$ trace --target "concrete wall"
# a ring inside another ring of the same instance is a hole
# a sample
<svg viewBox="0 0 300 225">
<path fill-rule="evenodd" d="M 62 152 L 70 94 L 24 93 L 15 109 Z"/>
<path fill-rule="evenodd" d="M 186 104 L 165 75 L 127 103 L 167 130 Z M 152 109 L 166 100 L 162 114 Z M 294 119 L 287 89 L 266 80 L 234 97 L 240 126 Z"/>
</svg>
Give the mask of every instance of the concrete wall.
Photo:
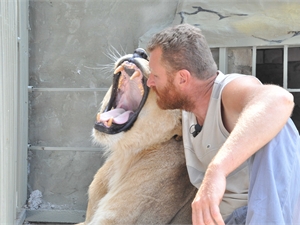
<svg viewBox="0 0 300 225">
<path fill-rule="evenodd" d="M 29 152 L 28 187 L 29 208 L 33 210 L 46 209 L 85 210 L 87 203 L 87 189 L 95 173 L 102 164 L 104 159 L 100 148 L 93 151 L 79 151 L 83 149 L 94 148 L 90 137 L 96 114 L 106 89 L 111 85 L 112 73 L 107 70 L 107 65 L 114 62 L 108 56 L 116 50 L 122 54 L 131 53 L 138 47 L 139 39 L 143 34 L 155 27 L 164 27 L 172 22 L 176 9 L 178 1 L 174 0 L 167 1 L 153 0 L 144 1 L 136 0 L 55 0 L 51 1 L 30 0 L 29 17 L 30 32 L 29 85 L 33 87 L 33 92 L 29 94 L 29 140 L 31 147 Z M 96 88 L 104 88 L 102 91 Z"/>
</svg>

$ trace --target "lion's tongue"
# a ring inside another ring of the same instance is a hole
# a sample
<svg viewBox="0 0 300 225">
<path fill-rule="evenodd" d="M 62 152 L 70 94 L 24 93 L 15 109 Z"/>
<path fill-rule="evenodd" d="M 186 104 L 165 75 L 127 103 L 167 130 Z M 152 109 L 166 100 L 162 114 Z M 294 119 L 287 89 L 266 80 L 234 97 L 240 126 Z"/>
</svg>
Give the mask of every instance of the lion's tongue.
<svg viewBox="0 0 300 225">
<path fill-rule="evenodd" d="M 121 108 L 116 108 L 114 109 L 113 109 L 109 111 L 105 112 L 100 115 L 101 120 L 106 121 L 110 119 L 110 118 L 114 118 L 125 112 L 125 110 Z"/>
<path fill-rule="evenodd" d="M 113 121 L 111 122 L 118 124 L 123 124 L 127 122 L 129 118 L 129 116 L 134 112 L 132 111 L 127 111 L 121 108 L 117 108 L 112 110 L 111 110 L 107 112 L 101 114 L 100 117 L 101 122 L 104 122 L 110 120 L 112 117 L 113 119 Z"/>
<path fill-rule="evenodd" d="M 133 112 L 134 111 L 125 111 L 125 112 L 121 114 L 113 119 L 113 122 L 117 124 L 123 124 L 127 122 L 130 116 Z"/>
</svg>

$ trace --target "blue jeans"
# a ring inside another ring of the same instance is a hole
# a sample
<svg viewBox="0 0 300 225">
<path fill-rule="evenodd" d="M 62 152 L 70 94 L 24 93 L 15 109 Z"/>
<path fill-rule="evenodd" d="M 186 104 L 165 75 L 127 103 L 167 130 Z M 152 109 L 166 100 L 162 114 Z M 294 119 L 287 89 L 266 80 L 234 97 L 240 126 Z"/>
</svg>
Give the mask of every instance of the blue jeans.
<svg viewBox="0 0 300 225">
<path fill-rule="evenodd" d="M 285 126 L 275 138 L 256 153 L 248 160 L 250 175 L 250 181 L 248 201 L 248 206 L 242 207 L 235 210 L 224 222 L 229 225 L 238 224 L 265 225 L 273 224 L 280 225 L 300 225 L 300 138 L 297 130 L 290 119 Z"/>
</svg>

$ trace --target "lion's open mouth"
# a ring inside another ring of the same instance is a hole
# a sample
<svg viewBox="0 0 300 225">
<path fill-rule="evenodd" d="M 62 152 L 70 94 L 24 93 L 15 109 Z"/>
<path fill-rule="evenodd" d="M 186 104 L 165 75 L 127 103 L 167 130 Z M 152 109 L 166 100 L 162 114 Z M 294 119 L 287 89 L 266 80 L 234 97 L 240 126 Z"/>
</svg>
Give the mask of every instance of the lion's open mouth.
<svg viewBox="0 0 300 225">
<path fill-rule="evenodd" d="M 94 128 L 99 131 L 110 134 L 115 134 L 130 129 L 134 123 L 147 98 L 149 90 L 146 84 L 147 80 L 144 67 L 141 63 L 143 60 L 147 60 L 147 55 L 145 51 L 139 48 L 140 49 L 135 50 L 134 54 L 123 58 L 118 64 L 114 72 L 113 85 L 110 99 L 104 111 L 97 114 L 96 122 Z"/>
</svg>

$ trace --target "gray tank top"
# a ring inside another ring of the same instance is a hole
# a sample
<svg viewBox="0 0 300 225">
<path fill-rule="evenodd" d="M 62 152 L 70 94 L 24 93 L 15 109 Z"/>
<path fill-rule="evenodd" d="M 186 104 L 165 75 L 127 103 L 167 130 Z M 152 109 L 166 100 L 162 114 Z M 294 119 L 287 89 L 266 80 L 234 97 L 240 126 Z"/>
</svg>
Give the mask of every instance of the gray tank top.
<svg viewBox="0 0 300 225">
<path fill-rule="evenodd" d="M 245 75 L 236 74 L 224 75 L 220 71 L 214 83 L 213 89 L 206 116 L 201 132 L 195 137 L 191 134 L 193 127 L 197 122 L 194 114 L 189 112 L 183 111 L 183 137 L 187 168 L 191 182 L 195 187 L 199 188 L 207 168 L 212 159 L 228 137 L 229 133 L 225 128 L 222 121 L 221 110 L 221 93 L 226 84 L 238 77 L 245 76 Z M 249 180 L 249 175 L 247 161 L 243 164 L 229 175 L 228 174 L 226 189 L 223 199 L 220 205 L 220 209 L 224 220 L 237 208 L 246 205 L 247 203 Z"/>
</svg>

